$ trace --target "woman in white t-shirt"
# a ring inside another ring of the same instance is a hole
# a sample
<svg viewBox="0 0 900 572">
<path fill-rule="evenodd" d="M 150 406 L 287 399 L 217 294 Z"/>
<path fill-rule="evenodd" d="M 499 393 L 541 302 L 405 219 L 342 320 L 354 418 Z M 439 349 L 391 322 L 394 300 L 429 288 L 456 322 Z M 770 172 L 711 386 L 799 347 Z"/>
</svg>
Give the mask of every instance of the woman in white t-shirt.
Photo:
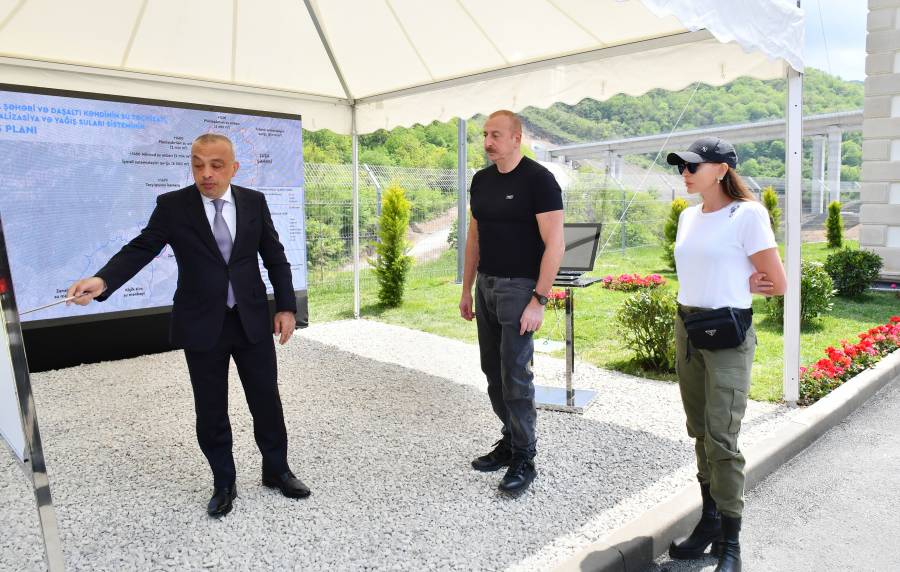
<svg viewBox="0 0 900 572">
<path fill-rule="evenodd" d="M 701 520 L 688 538 L 672 543 L 668 554 L 677 559 L 700 558 L 711 544 L 719 559 L 717 572 L 741 571 L 739 536 L 743 503 L 745 460 L 738 447 L 738 437 L 747 402 L 756 337 L 751 321 L 752 294 L 781 295 L 785 292 L 786 279 L 767 211 L 753 196 L 735 171 L 737 156 L 732 144 L 714 137 L 707 137 L 694 142 L 687 151 L 669 154 L 667 160 L 682 173 L 688 193 L 701 195 L 702 203 L 685 209 L 680 215 L 674 251 L 679 285 L 679 314 L 676 320 L 676 365 L 689 436 L 694 438 L 703 507 Z M 731 308 L 725 311 L 738 326 L 733 328 L 698 329 L 692 344 L 685 327 L 685 320 L 710 317 L 709 310 Z M 701 349 L 695 345 L 710 345 L 703 334 L 722 336 L 724 332 L 734 332 L 733 336 L 725 335 L 724 349 Z"/>
</svg>

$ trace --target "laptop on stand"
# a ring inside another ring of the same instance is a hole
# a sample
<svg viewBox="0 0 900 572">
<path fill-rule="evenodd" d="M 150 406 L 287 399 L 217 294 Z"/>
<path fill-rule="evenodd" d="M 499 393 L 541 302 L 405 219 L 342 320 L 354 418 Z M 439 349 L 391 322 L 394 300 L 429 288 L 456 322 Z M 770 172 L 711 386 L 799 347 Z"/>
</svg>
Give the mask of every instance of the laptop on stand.
<svg viewBox="0 0 900 572">
<path fill-rule="evenodd" d="M 584 273 L 593 269 L 598 249 L 601 231 L 601 223 L 565 223 L 564 228 L 565 252 L 555 283 L 560 285 L 567 283 L 575 282 L 581 278 Z"/>
</svg>

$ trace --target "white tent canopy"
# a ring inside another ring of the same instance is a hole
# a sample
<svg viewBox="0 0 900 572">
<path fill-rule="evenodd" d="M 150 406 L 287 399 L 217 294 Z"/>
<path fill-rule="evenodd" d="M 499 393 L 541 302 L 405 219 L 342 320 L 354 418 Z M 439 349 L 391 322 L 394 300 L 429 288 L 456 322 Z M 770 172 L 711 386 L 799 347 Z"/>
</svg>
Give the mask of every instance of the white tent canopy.
<svg viewBox="0 0 900 572">
<path fill-rule="evenodd" d="M 784 375 L 786 401 L 797 401 L 799 364 L 800 152 L 803 15 L 794 0 L 259 0 L 88 0 L 75 3 L 61 0 L 0 0 L 0 82 L 16 84 L 298 114 L 303 115 L 304 127 L 353 134 L 353 163 L 358 164 L 358 134 L 385 128 L 475 115 L 503 108 L 514 110 L 560 102 L 574 103 L 588 97 L 602 100 L 619 93 L 638 95 L 654 88 L 679 89 L 697 81 L 718 86 L 745 75 L 762 79 L 787 77 L 786 196 L 786 261 L 789 289 L 785 298 Z M 354 252 L 359 252 L 358 169 L 353 169 Z M 354 260 L 355 314 L 359 314 L 359 259 Z M 460 232 L 464 235 L 465 208 L 460 200 Z M 466 176 L 460 171 L 462 194 Z"/>
<path fill-rule="evenodd" d="M 801 71 L 802 12 L 787 0 L 431 0 L 87 0 L 73 4 L 60 0 L 0 0 L 0 76 L 3 82 L 301 114 L 308 129 L 328 128 L 341 133 L 351 132 L 351 107 L 356 107 L 358 132 L 474 115 L 500 108 L 546 107 L 555 102 L 574 103 L 586 97 L 602 100 L 618 93 L 637 95 L 654 88 L 679 89 L 697 81 L 719 86 L 743 75 L 766 79 L 784 76 L 784 62 Z"/>
</svg>

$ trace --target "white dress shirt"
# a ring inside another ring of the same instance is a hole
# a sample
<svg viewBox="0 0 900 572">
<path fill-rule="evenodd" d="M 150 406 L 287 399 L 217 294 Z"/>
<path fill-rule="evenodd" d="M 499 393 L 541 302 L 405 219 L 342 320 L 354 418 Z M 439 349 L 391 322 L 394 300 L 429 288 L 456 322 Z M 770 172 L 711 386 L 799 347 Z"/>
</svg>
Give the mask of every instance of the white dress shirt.
<svg viewBox="0 0 900 572">
<path fill-rule="evenodd" d="M 225 201 L 222 210 L 222 215 L 231 235 L 233 243 L 236 233 L 236 208 L 234 202 L 231 186 L 229 185 L 224 194 L 220 198 Z M 203 200 L 208 221 L 212 231 L 216 210 L 213 200 L 205 196 L 201 195 Z"/>
</svg>

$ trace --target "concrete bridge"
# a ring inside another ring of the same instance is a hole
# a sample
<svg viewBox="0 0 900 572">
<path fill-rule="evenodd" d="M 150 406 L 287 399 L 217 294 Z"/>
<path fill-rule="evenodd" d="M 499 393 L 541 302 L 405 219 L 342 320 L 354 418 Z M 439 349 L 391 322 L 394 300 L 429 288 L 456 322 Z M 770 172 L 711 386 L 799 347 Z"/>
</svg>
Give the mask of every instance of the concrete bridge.
<svg viewBox="0 0 900 572">
<path fill-rule="evenodd" d="M 598 159 L 605 162 L 611 176 L 617 179 L 621 177 L 623 157 L 630 154 L 642 154 L 657 153 L 665 146 L 665 151 L 683 149 L 702 136 L 717 136 L 736 144 L 784 139 L 786 129 L 784 119 L 739 124 L 716 126 L 652 135 L 560 146 L 538 151 L 538 159 L 567 163 L 582 159 Z M 807 116 L 803 120 L 803 136 L 812 138 L 813 142 L 813 212 L 823 212 L 826 201 L 840 200 L 840 187 L 841 145 L 844 132 L 862 131 L 863 125 L 863 109 Z"/>
</svg>

